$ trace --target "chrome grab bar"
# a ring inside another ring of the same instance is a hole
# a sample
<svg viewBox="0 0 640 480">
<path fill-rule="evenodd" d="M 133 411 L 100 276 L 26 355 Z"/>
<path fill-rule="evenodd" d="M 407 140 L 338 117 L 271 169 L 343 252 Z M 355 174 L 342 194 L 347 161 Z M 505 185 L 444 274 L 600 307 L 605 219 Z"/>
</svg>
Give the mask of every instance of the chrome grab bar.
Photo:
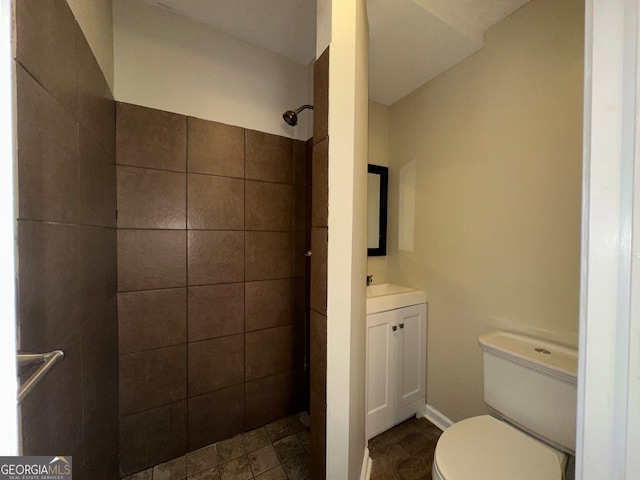
<svg viewBox="0 0 640 480">
<path fill-rule="evenodd" d="M 42 354 L 17 354 L 17 363 L 19 367 L 42 362 L 42 364 L 29 379 L 22 384 L 18 391 L 18 405 L 25 398 L 56 362 L 64 357 L 64 352 L 61 350 L 56 350 Z"/>
</svg>

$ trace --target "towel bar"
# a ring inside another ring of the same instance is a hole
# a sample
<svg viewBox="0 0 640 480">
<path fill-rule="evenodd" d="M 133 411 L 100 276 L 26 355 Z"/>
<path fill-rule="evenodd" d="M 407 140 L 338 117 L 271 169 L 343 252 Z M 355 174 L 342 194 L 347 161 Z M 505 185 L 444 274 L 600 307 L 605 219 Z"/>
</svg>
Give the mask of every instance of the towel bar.
<svg viewBox="0 0 640 480">
<path fill-rule="evenodd" d="M 34 373 L 31 377 L 21 385 L 18 391 L 18 405 L 25 398 L 56 362 L 64 357 L 64 352 L 61 350 L 56 350 L 42 354 L 27 354 L 17 353 L 17 360 L 18 366 L 23 366 L 42 362 L 42 364 Z"/>
</svg>

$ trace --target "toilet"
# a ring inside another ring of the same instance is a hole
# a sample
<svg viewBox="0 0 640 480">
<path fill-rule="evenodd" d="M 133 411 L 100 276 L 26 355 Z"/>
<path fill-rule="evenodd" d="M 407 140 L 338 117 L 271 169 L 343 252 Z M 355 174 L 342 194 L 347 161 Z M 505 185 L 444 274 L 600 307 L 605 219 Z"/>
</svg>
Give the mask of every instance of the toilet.
<svg viewBox="0 0 640 480">
<path fill-rule="evenodd" d="M 432 475 L 433 480 L 563 480 L 568 456 L 575 454 L 577 351 L 545 341 L 507 332 L 494 332 L 478 337 L 483 352 L 484 398 L 491 414 L 468 418 L 453 425 L 443 432 L 437 444 L 434 456 Z"/>
</svg>

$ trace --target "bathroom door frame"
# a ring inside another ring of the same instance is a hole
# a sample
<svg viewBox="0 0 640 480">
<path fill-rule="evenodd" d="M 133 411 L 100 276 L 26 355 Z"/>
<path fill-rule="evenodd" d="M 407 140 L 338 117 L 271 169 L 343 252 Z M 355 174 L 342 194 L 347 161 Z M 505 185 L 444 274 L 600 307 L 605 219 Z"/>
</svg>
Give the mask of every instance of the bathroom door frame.
<svg viewBox="0 0 640 480">
<path fill-rule="evenodd" d="M 586 0 L 585 19 L 585 67 L 582 242 L 576 473 L 577 480 L 640 479 L 640 456 L 637 449 L 640 444 L 640 287 L 640 139 L 640 11 L 637 0 Z"/>
<path fill-rule="evenodd" d="M 16 278 L 15 261 L 15 207 L 14 196 L 15 174 L 14 125 L 15 111 L 13 71 L 12 26 L 12 0 L 0 0 L 0 393 L 0 423 L 2 430 L 0 437 L 0 456 L 17 455 L 19 450 L 18 443 L 18 416 L 16 400 L 17 394 L 16 359 L 16 307 L 15 282 Z"/>
</svg>

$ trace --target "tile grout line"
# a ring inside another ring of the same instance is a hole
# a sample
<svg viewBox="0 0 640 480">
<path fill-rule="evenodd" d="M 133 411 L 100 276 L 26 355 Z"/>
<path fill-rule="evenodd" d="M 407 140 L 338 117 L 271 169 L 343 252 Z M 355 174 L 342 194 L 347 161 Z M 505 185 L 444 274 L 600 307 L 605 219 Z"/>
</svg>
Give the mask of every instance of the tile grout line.
<svg viewBox="0 0 640 480">
<path fill-rule="evenodd" d="M 189 446 L 191 433 L 189 426 L 189 406 L 190 402 L 189 381 L 189 297 L 189 211 L 189 124 L 188 117 L 185 117 L 184 123 L 185 131 L 185 225 L 185 280 L 186 290 L 185 313 L 185 334 L 186 338 L 185 347 L 185 357 L 186 366 L 185 384 L 186 400 L 186 433 L 187 451 L 189 451 Z"/>
<path fill-rule="evenodd" d="M 242 431 L 246 430 L 247 418 L 247 407 L 246 403 L 247 393 L 247 343 L 246 336 L 247 330 L 246 307 L 247 295 L 246 297 L 247 271 L 247 234 L 246 230 L 247 218 L 247 203 L 246 199 L 247 191 L 246 185 L 247 153 L 247 146 L 248 134 L 247 129 L 244 129 L 243 142 L 243 232 L 243 321 L 243 396 L 242 400 L 243 404 L 242 427 Z"/>
</svg>

